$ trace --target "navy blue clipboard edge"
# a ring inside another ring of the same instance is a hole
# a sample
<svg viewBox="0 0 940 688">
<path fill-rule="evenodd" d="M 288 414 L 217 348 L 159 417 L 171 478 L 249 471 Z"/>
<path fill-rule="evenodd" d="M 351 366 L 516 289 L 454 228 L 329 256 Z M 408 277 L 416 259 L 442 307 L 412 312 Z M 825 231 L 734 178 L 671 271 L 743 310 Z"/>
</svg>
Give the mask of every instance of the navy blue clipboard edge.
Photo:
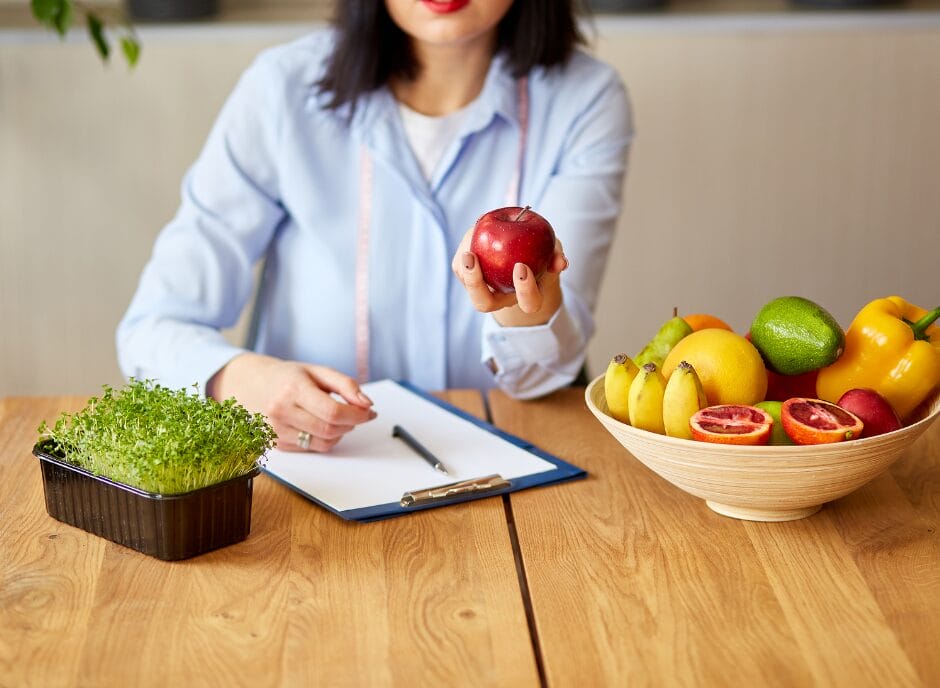
<svg viewBox="0 0 940 688">
<path fill-rule="evenodd" d="M 567 481 L 587 477 L 586 471 L 551 454 L 523 439 L 502 430 L 487 422 L 460 409 L 405 381 L 395 381 L 398 385 L 419 396 L 493 434 L 555 465 L 556 469 L 511 479 L 509 487 L 478 493 L 463 494 L 447 499 L 440 499 L 430 503 L 406 507 L 397 502 L 341 511 L 330 506 L 265 469 L 268 476 L 302 495 L 309 500 L 345 520 L 366 523 L 468 501 L 501 495 L 537 486 L 548 486 Z"/>
</svg>

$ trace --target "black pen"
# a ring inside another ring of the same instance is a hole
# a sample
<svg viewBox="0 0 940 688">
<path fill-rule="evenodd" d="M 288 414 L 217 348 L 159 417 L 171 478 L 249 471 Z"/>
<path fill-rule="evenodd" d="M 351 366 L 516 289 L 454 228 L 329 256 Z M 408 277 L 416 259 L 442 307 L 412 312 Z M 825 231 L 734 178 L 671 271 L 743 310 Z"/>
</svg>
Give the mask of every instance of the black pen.
<svg viewBox="0 0 940 688">
<path fill-rule="evenodd" d="M 394 425 L 392 432 L 392 436 L 402 439 L 405 443 L 425 460 L 429 464 L 434 468 L 446 475 L 449 475 L 448 471 L 438 458 L 436 457 L 407 431 L 399 425 Z"/>
</svg>

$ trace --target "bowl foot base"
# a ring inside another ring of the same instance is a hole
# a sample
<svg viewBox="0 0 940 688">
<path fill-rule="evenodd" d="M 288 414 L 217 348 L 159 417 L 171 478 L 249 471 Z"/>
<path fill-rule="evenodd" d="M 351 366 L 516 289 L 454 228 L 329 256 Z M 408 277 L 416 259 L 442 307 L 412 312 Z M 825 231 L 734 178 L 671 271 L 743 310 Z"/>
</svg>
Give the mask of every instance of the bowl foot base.
<svg viewBox="0 0 940 688">
<path fill-rule="evenodd" d="M 797 520 L 813 515 L 820 510 L 822 505 L 817 505 L 808 507 L 785 509 L 752 508 L 723 504 L 706 499 L 706 505 L 716 513 L 733 518 L 744 520 L 767 522 L 779 522 Z"/>
</svg>

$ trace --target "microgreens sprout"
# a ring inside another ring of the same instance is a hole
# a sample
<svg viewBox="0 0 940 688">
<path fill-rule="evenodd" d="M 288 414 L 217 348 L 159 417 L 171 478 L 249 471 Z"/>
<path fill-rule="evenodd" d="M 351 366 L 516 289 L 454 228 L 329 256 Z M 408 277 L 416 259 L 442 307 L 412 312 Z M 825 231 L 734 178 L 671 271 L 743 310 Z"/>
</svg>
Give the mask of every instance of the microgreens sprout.
<svg viewBox="0 0 940 688">
<path fill-rule="evenodd" d="M 222 402 L 200 396 L 184 389 L 173 390 L 153 382 L 132 379 L 119 392 L 105 384 L 102 397 L 92 397 L 84 409 L 74 414 L 62 413 L 51 429 L 44 420 L 39 428 L 41 447 L 51 454 L 93 473 L 148 492 L 167 495 L 187 492 L 243 475 L 253 469 L 276 442 L 276 434 L 263 415 L 251 413 L 231 398 Z"/>
</svg>

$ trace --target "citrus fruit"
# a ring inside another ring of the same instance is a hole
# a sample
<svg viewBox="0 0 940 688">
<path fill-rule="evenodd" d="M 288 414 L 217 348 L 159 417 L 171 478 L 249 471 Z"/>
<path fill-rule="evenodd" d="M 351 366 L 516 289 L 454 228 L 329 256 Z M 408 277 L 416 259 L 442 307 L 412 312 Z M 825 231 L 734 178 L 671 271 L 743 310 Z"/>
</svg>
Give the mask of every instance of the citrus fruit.
<svg viewBox="0 0 940 688">
<path fill-rule="evenodd" d="M 755 404 L 755 407 L 763 410 L 770 414 L 774 421 L 771 432 L 769 444 L 774 445 L 794 445 L 793 441 L 786 432 L 783 427 L 781 417 L 782 402 L 774 400 L 766 400 Z"/>
<path fill-rule="evenodd" d="M 767 387 L 767 375 L 762 358 L 756 348 L 742 336 L 728 330 L 709 328 L 692 333 L 680 340 L 667 355 L 662 367 L 663 375 L 668 379 L 681 361 L 686 360 L 697 372 L 710 405 L 733 404 L 752 405 L 764 399 Z"/>
<path fill-rule="evenodd" d="M 707 407 L 695 413 L 689 420 L 693 439 L 713 443 L 747 445 L 762 445 L 767 444 L 771 434 L 773 419 L 768 412 L 754 406 L 735 404 L 731 405 L 719 405 Z"/>
<path fill-rule="evenodd" d="M 850 412 L 832 403 L 818 399 L 794 397 L 782 403 L 781 416 L 784 429 L 796 444 L 804 445 L 830 443 L 860 438 L 864 427 L 862 420 Z"/>
<path fill-rule="evenodd" d="M 750 326 L 750 340 L 760 352 L 770 369 L 778 373 L 791 376 L 798 375 L 830 365 L 841 355 L 845 344 L 844 331 L 832 315 L 821 306 L 807 299 L 796 296 L 786 296 L 771 300 L 760 309 Z"/>
<path fill-rule="evenodd" d="M 698 313 L 681 316 L 691 328 L 694 331 L 698 331 L 703 329 L 714 328 L 727 330 L 731 331 L 733 328 L 724 321 L 714 315 Z"/>
</svg>

